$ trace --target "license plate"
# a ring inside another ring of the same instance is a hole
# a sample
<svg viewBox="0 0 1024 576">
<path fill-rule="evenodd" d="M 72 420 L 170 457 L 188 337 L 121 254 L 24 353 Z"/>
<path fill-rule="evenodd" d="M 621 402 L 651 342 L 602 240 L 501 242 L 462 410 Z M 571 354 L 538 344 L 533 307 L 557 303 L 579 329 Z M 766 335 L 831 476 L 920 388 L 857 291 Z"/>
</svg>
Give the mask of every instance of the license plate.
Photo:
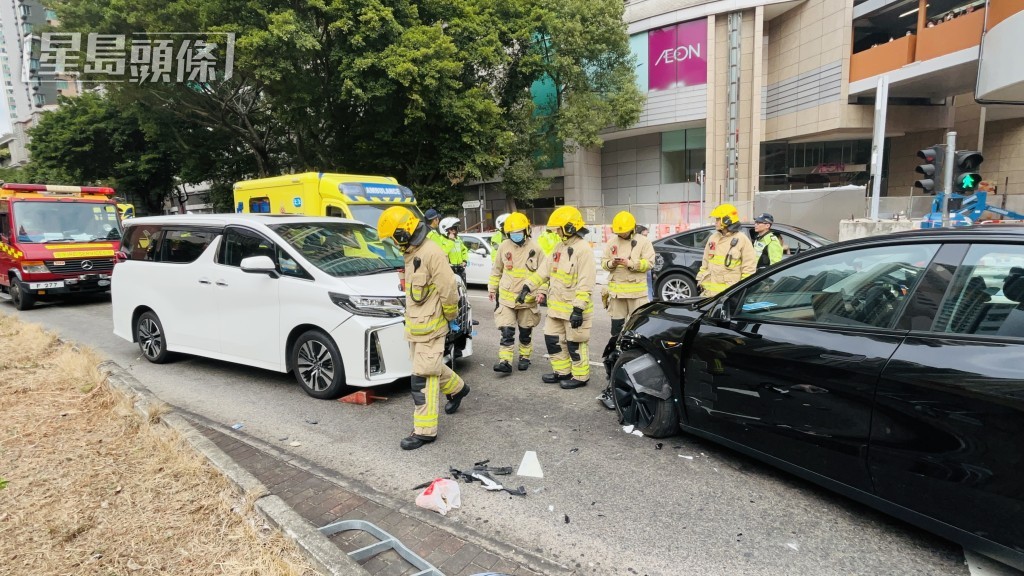
<svg viewBox="0 0 1024 576">
<path fill-rule="evenodd" d="M 45 282 L 29 283 L 29 288 L 33 290 L 60 288 L 64 287 L 63 281 L 54 281 L 50 282 Z"/>
</svg>

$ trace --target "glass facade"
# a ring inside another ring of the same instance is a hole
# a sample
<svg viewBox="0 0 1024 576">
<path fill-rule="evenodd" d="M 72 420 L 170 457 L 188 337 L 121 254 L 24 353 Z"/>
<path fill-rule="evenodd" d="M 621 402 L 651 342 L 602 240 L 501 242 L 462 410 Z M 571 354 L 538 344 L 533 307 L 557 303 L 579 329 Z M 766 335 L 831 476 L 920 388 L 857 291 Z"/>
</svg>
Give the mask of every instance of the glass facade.
<svg viewBox="0 0 1024 576">
<path fill-rule="evenodd" d="M 691 182 L 696 182 L 700 171 L 705 169 L 706 146 L 706 131 L 704 127 L 664 132 L 661 136 L 661 184 L 669 184 Z"/>
<path fill-rule="evenodd" d="M 770 142 L 761 145 L 759 190 L 764 191 L 826 187 L 848 185 L 866 185 L 870 170 L 871 140 L 834 141 L 802 143 Z M 889 145 L 887 141 L 883 161 L 883 179 L 887 173 Z"/>
</svg>

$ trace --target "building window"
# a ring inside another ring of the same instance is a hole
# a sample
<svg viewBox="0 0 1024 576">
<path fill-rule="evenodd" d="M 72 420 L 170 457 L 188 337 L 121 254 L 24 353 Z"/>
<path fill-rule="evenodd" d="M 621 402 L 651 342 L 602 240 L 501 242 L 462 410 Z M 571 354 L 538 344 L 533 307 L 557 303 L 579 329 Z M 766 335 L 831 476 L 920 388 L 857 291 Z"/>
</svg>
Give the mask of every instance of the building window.
<svg viewBox="0 0 1024 576">
<path fill-rule="evenodd" d="M 29 5 L 25 4 L 21 4 L 19 8 L 20 10 L 20 14 L 23 16 L 27 17 L 31 15 L 31 8 Z"/>
<path fill-rule="evenodd" d="M 46 9 L 45 12 L 45 19 L 48 20 L 56 20 L 57 18 L 57 12 L 51 9 Z"/>
<path fill-rule="evenodd" d="M 706 135 L 705 127 L 692 129 L 679 130 L 662 133 L 661 162 L 662 183 L 667 184 L 689 182 L 696 182 L 700 173 L 705 167 L 706 149 L 705 151 Z"/>
<path fill-rule="evenodd" d="M 22 31 L 23 35 L 28 35 L 32 34 L 33 30 L 33 25 L 30 23 L 25 22 L 27 23 L 22 23 Z"/>
<path fill-rule="evenodd" d="M 37 107 L 42 107 L 45 103 L 45 98 L 44 96 L 40 94 L 36 94 L 34 97 L 34 102 Z"/>
<path fill-rule="evenodd" d="M 68 87 L 68 82 L 64 80 L 60 80 L 55 83 L 58 90 L 66 90 Z"/>
</svg>

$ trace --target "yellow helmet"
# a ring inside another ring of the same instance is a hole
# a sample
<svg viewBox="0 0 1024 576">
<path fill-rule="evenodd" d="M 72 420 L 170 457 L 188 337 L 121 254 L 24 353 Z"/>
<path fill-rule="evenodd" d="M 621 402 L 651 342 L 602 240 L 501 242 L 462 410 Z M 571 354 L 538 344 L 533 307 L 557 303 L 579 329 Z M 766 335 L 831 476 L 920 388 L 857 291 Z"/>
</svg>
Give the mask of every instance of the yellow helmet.
<svg viewBox="0 0 1024 576">
<path fill-rule="evenodd" d="M 517 231 L 524 230 L 529 230 L 530 224 L 528 217 L 522 213 L 516 212 L 509 215 L 504 221 L 503 230 L 506 234 Z"/>
<path fill-rule="evenodd" d="M 737 208 L 731 204 L 721 204 L 711 211 L 710 218 L 721 219 L 724 226 L 729 227 L 735 226 L 739 224 L 740 220 Z"/>
<path fill-rule="evenodd" d="M 395 242 L 401 246 L 408 245 L 419 223 L 419 219 L 408 209 L 402 206 L 392 206 L 385 210 L 379 218 L 377 227 L 380 239 L 392 238 Z"/>
<path fill-rule="evenodd" d="M 629 211 L 622 211 L 615 215 L 612 224 L 612 232 L 618 235 L 634 232 L 636 226 L 636 219 Z"/>
<path fill-rule="evenodd" d="M 579 210 L 572 206 L 561 206 L 554 211 L 549 218 L 547 225 L 550 228 L 557 228 L 566 236 L 571 236 L 576 234 L 585 227 L 585 223 Z"/>
</svg>

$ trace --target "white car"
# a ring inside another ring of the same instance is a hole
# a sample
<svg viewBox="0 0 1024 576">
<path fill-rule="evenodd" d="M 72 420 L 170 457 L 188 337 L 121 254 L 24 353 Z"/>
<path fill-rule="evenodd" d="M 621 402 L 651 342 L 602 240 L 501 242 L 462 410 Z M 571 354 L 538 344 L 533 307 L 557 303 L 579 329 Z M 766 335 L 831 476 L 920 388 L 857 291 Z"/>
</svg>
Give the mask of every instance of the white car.
<svg viewBox="0 0 1024 576">
<path fill-rule="evenodd" d="M 466 268 L 467 284 L 487 285 L 491 273 L 493 261 L 491 259 L 492 248 L 489 241 L 492 233 L 462 233 L 458 235 L 469 249 L 468 262 Z"/>
<path fill-rule="evenodd" d="M 148 361 L 161 364 L 174 351 L 284 372 L 292 371 L 308 395 L 323 399 L 338 398 L 347 385 L 365 387 L 389 383 L 412 374 L 408 345 L 404 338 L 404 297 L 397 272 L 404 260 L 393 244 L 380 241 L 374 228 L 349 219 L 241 214 L 150 216 L 128 220 L 112 278 L 113 333 L 137 344 Z M 468 337 L 463 340 L 458 356 L 469 356 L 473 350 Z M 466 325 L 472 324 L 467 308 L 463 310 Z"/>
</svg>

